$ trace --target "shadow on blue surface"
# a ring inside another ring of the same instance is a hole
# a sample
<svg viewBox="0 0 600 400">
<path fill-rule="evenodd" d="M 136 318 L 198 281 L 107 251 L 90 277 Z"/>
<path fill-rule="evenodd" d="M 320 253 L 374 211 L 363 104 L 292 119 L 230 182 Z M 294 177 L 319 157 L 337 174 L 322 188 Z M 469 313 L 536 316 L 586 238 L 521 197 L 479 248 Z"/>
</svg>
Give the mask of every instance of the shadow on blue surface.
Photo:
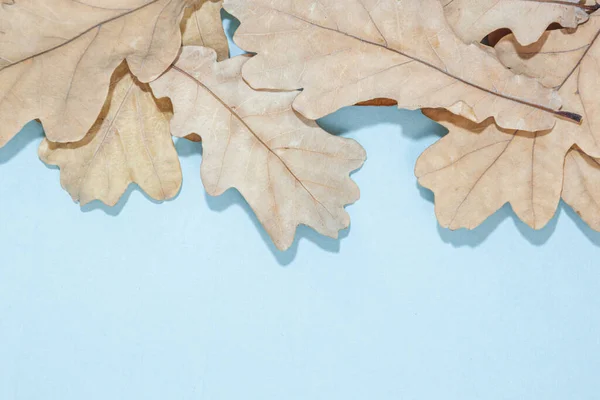
<svg viewBox="0 0 600 400">
<path fill-rule="evenodd" d="M 600 233 L 593 230 L 581 219 L 573 209 L 561 201 L 554 216 L 545 227 L 539 230 L 534 230 L 520 220 L 511 208 L 510 204 L 506 204 L 499 210 L 487 219 L 479 226 L 472 230 L 462 229 L 454 231 L 437 225 L 438 234 L 443 241 L 455 247 L 470 247 L 475 248 L 482 244 L 496 229 L 501 223 L 508 219 L 512 219 L 514 224 L 521 236 L 534 246 L 543 246 L 552 236 L 556 229 L 559 220 L 564 212 L 567 215 L 575 222 L 577 226 L 592 244 L 600 247 Z M 429 190 L 417 184 L 417 188 L 424 199 L 434 204 L 434 194 Z"/>
<path fill-rule="evenodd" d="M 565 213 L 575 222 L 578 227 L 584 234 L 591 243 L 595 245 L 600 247 L 600 233 L 590 228 L 579 216 L 573 209 L 565 204 L 561 200 L 561 209 L 564 209 Z"/>
<path fill-rule="evenodd" d="M 426 117 L 419 111 L 414 111 L 399 109 L 396 107 L 369 107 L 347 107 L 340 110 L 333 114 L 318 120 L 318 124 L 324 129 L 330 133 L 340 135 L 349 131 L 354 131 L 370 127 L 381 124 L 389 124 L 398 126 L 397 130 L 407 137 L 416 140 L 427 136 L 440 137 L 447 133 L 447 129 L 438 124 L 432 125 L 432 121 Z"/>
<path fill-rule="evenodd" d="M 235 31 L 238 29 L 240 25 L 240 21 L 236 18 L 223 9 L 221 9 L 221 17 L 224 23 L 224 29 L 226 34 L 228 38 L 233 38 Z"/>
<path fill-rule="evenodd" d="M 379 124 L 392 124 L 398 126 L 398 131 L 412 140 L 417 140 L 427 137 L 442 137 L 447 133 L 447 129 L 438 124 L 432 125 L 432 122 L 418 111 L 405 110 L 394 107 L 350 107 L 341 110 L 334 114 L 319 120 L 319 125 L 331 133 L 338 134 Z M 600 247 L 600 233 L 593 230 L 581 219 L 574 210 L 561 201 L 554 217 L 545 227 L 539 230 L 534 230 L 521 221 L 512 210 L 510 204 L 505 205 L 478 227 L 473 230 L 462 229 L 454 231 L 437 225 L 438 234 L 443 241 L 455 247 L 478 247 L 487 240 L 501 223 L 508 219 L 512 220 L 520 235 L 534 246 L 542 246 L 552 237 L 563 212 L 571 218 L 592 244 Z M 416 183 L 416 187 L 422 198 L 434 204 L 434 196 L 432 192 Z M 343 113 L 343 118 L 339 117 L 338 113 Z"/>
<path fill-rule="evenodd" d="M 98 200 L 95 200 L 81 207 L 81 211 L 86 213 L 93 212 L 98 210 L 103 212 L 108 215 L 115 217 L 120 215 L 132 194 L 134 192 L 140 192 L 145 198 L 145 199 L 155 204 L 161 204 L 166 201 L 157 201 L 146 194 L 137 184 L 134 183 L 129 185 L 117 204 L 111 207 Z M 175 201 L 179 195 L 180 191 L 174 198 L 167 200 L 168 201 Z"/>
<path fill-rule="evenodd" d="M 440 137 L 446 133 L 446 129 L 439 125 L 432 126 L 431 122 L 417 111 L 398 110 L 394 107 L 349 107 L 318 121 L 323 128 L 333 134 L 342 134 L 351 130 L 356 130 L 379 124 L 392 124 L 398 126 L 398 131 L 410 138 L 416 140 L 429 136 Z M 476 229 L 451 231 L 438 225 L 438 234 L 443 241 L 455 247 L 478 247 L 487 240 L 501 223 L 511 218 L 520 235 L 534 246 L 541 246 L 549 240 L 556 229 L 560 216 L 564 213 L 569 216 L 592 244 L 600 247 L 600 233 L 593 230 L 569 207 L 561 202 L 555 216 L 546 227 L 540 230 L 533 230 L 518 219 L 508 204 L 504 206 Z M 336 253 L 340 251 L 341 241 L 348 236 L 350 228 L 340 232 L 340 239 L 332 239 L 321 235 L 306 226 L 299 226 L 293 246 L 287 252 L 281 252 L 275 247 L 248 204 L 238 191 L 233 189 L 218 197 L 205 196 L 207 203 L 211 210 L 224 212 L 231 207 L 241 207 L 253 223 L 267 246 L 280 265 L 287 266 L 295 259 L 300 241 L 306 239 L 328 252 Z M 32 121 L 0 151 L 0 165 L 7 163 L 31 143 L 43 137 L 43 130 L 38 122 Z M 155 204 L 161 203 L 149 197 L 136 185 L 132 183 L 115 207 L 110 207 L 97 200 L 81 208 L 83 212 L 101 211 L 111 216 L 118 216 L 123 210 L 133 192 L 138 191 Z M 202 154 L 202 144 L 181 139 L 176 141 L 176 149 L 181 157 L 188 157 Z M 420 187 L 417 183 L 416 187 L 423 199 L 433 203 L 435 198 L 430 190 Z M 341 119 L 339 113 L 343 113 Z"/>
<path fill-rule="evenodd" d="M 24 128 L 2 148 L 0 150 L 0 165 L 7 163 L 32 142 L 36 141 L 40 142 L 44 136 L 43 130 L 41 124 L 36 121 L 31 121 L 23 127 Z"/>
<path fill-rule="evenodd" d="M 256 228 L 264 242 L 280 265 L 286 266 L 293 262 L 296 256 L 300 240 L 306 239 L 316 244 L 325 251 L 336 253 L 340 251 L 340 241 L 349 235 L 350 228 L 340 232 L 339 239 L 334 239 L 322 236 L 315 231 L 305 226 L 300 226 L 297 231 L 296 237 L 292 246 L 289 250 L 282 252 L 277 249 L 257 218 L 250 206 L 239 192 L 234 189 L 229 189 L 223 195 L 216 197 L 211 196 L 205 193 L 206 201 L 211 210 L 219 212 L 224 212 L 231 207 L 239 207 L 243 209 Z M 187 157 L 202 154 L 202 144 L 193 142 L 183 139 L 179 139 L 176 144 L 176 148 L 180 157 Z"/>
<path fill-rule="evenodd" d="M 295 239 L 290 249 L 284 252 L 278 250 L 274 244 L 249 205 L 237 190 L 233 189 L 229 189 L 221 196 L 215 197 L 205 194 L 207 203 L 212 211 L 223 212 L 234 206 L 242 208 L 246 213 L 255 226 L 261 237 L 278 262 L 282 266 L 287 266 L 293 262 L 297 254 L 299 243 L 301 240 L 306 239 L 316 244 L 323 250 L 333 253 L 339 253 L 341 245 L 341 241 L 349 235 L 350 228 L 341 231 L 338 239 L 328 238 L 305 226 L 299 226 L 297 230 Z"/>
</svg>

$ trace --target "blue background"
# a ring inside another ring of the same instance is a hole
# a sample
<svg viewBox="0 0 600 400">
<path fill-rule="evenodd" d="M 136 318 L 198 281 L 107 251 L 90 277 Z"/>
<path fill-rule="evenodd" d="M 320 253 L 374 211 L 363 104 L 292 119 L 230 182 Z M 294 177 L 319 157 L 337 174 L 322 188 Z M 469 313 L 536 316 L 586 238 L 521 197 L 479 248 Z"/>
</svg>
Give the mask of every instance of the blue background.
<svg viewBox="0 0 600 400">
<path fill-rule="evenodd" d="M 568 207 L 562 205 L 557 216 L 543 231 L 535 232 L 520 223 L 507 206 L 474 231 L 450 232 L 436 225 L 431 193 L 418 187 L 412 172 L 417 156 L 445 132 L 419 113 L 387 108 L 346 108 L 319 122 L 329 131 L 359 140 L 368 152 L 369 161 L 354 177 L 362 189 L 362 200 L 349 208 L 353 223 L 339 241 L 321 237 L 304 227 L 292 249 L 285 253 L 277 252 L 241 197 L 234 190 L 217 199 L 205 196 L 199 177 L 201 145 L 177 140 L 184 176 L 184 187 L 176 200 L 157 205 L 133 186 L 114 209 L 95 203 L 80 209 L 59 186 L 59 171 L 44 166 L 35 153 L 43 134 L 38 123 L 32 122 L 0 152 L 0 400 L 27 399 L 311 399 L 598 399 L 600 395 L 600 273 L 597 260 L 600 235 L 588 229 Z M 228 32 L 236 26 L 227 18 Z"/>
</svg>

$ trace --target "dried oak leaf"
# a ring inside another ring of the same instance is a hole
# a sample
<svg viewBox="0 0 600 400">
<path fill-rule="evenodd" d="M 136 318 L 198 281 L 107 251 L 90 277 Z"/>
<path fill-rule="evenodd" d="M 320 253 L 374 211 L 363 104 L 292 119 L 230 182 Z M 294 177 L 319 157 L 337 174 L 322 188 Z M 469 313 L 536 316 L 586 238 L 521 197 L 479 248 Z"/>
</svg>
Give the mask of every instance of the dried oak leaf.
<svg viewBox="0 0 600 400">
<path fill-rule="evenodd" d="M 518 42 L 524 45 L 535 43 L 552 23 L 557 23 L 566 28 L 574 28 L 588 20 L 588 12 L 595 10 L 597 6 L 594 0 L 588 0 L 584 2 L 577 0 L 554 1 L 550 0 L 440 0 L 449 23 L 460 38 L 467 42 L 479 42 L 487 35 L 497 30 L 505 28 L 511 30 Z"/>
<path fill-rule="evenodd" d="M 64 144 L 51 142 L 46 139 L 41 143 L 38 152 L 41 159 L 46 163 L 59 166 L 61 170 L 61 184 L 75 200 L 83 205 L 97 199 L 111 206 L 115 205 L 130 183 L 135 182 L 150 196 L 157 200 L 165 200 L 174 197 L 181 187 L 182 176 L 178 156 L 172 141 L 169 125 L 171 113 L 167 104 L 156 102 L 148 85 L 140 83 L 129 71 L 126 64 L 122 64 L 115 72 L 112 79 L 109 96 L 99 117 L 92 129 L 82 141 Z"/>
<path fill-rule="evenodd" d="M 449 130 L 448 134 L 424 152 L 417 161 L 415 172 L 420 185 L 434 191 L 436 215 L 441 226 L 452 229 L 466 228 L 473 229 L 508 202 L 520 219 L 533 228 L 538 229 L 546 225 L 554 215 L 561 197 L 563 164 L 566 153 L 572 145 L 572 137 L 547 131 L 534 133 L 499 129 L 491 120 L 477 124 L 443 110 L 424 110 L 425 115 L 439 122 Z"/>
<path fill-rule="evenodd" d="M 184 137 L 192 133 L 200 134 L 203 142 L 202 179 L 208 193 L 214 196 L 219 195 L 231 187 L 238 189 L 251 206 L 278 248 L 286 249 L 292 244 L 296 228 L 300 224 L 305 224 L 328 236 L 337 237 L 338 231 L 349 226 L 349 217 L 344 209 L 345 205 L 355 202 L 360 197 L 358 188 L 348 174 L 362 165 L 366 157 L 363 148 L 355 141 L 327 134 L 315 122 L 304 119 L 294 112 L 291 105 L 298 92 L 283 92 L 255 91 L 244 82 L 241 75 L 242 66 L 250 59 L 244 55 L 217 64 L 213 50 L 199 47 L 184 47 L 181 55 L 172 68 L 150 85 L 156 95 L 170 97 L 174 108 L 171 130 L 175 136 Z"/>
<path fill-rule="evenodd" d="M 600 58 L 600 11 L 590 15 L 590 21 L 583 25 L 574 33 L 567 30 L 557 30 L 546 32 L 538 43 L 528 46 L 519 45 L 512 34 L 502 39 L 495 48 L 496 53 L 503 64 L 517 72 L 536 78 L 546 86 L 556 89 L 563 99 L 565 108 L 583 116 L 583 123 L 579 125 L 558 119 L 552 134 L 568 136 L 588 154 L 596 157 L 600 156 L 600 69 L 598 65 Z"/>
<path fill-rule="evenodd" d="M 115 69 L 125 60 L 134 75 L 142 82 L 148 82 L 159 76 L 176 58 L 181 44 L 180 21 L 189 0 L 105 0 L 101 5 L 90 5 L 80 1 L 60 0 L 22 0 L 14 2 L 3 1 L 0 5 L 0 132 L 0 146 L 4 145 L 31 119 L 40 119 L 50 140 L 57 142 L 73 142 L 83 138 L 98 116 L 107 96 L 111 77 Z"/>
<path fill-rule="evenodd" d="M 201 0 L 196 2 L 193 6 L 187 9 L 182 24 L 182 30 L 183 36 L 182 41 L 184 46 L 200 46 L 212 48 L 217 54 L 217 61 L 223 61 L 229 57 L 229 46 L 227 38 L 224 31 L 221 17 L 222 1 Z M 186 139 L 196 142 L 201 142 L 200 136 L 196 134 L 192 134 L 185 137 Z"/>
<path fill-rule="evenodd" d="M 496 47 L 501 59 L 517 71 L 539 78 L 543 83 L 556 88 L 564 99 L 566 107 L 585 116 L 582 126 L 558 119 L 554 129 L 535 133 L 502 130 L 490 122 L 478 126 L 460 118 L 439 111 L 427 110 L 426 114 L 449 129 L 449 134 L 423 153 L 417 163 L 415 172 L 421 185 L 434 191 L 436 195 L 436 213 L 441 225 L 452 229 L 476 227 L 508 201 L 518 216 L 531 227 L 538 229 L 546 225 L 555 213 L 563 187 L 573 187 L 572 177 L 563 170 L 566 154 L 575 144 L 596 157 L 600 154 L 596 141 L 600 140 L 598 107 L 600 78 L 597 63 L 600 53 L 600 47 L 597 43 L 600 21 L 598 14 L 593 14 L 590 21 L 573 34 L 563 31 L 547 32 L 539 43 L 526 47 L 520 46 L 512 35 L 505 38 Z M 567 194 L 568 203 L 573 203 L 573 198 Z"/>
<path fill-rule="evenodd" d="M 69 192 L 75 201 L 80 201 L 82 205 L 97 199 L 111 206 L 115 205 L 131 182 L 138 183 L 143 190 L 156 200 L 164 200 L 174 197 L 180 189 L 182 177 L 177 155 L 171 139 L 169 123 L 172 114 L 169 100 L 158 101 L 152 96 L 149 86 L 138 82 L 123 63 L 112 78 L 109 97 L 95 125 L 82 141 L 65 144 L 56 143 L 44 140 L 39 149 L 40 158 L 48 164 L 58 165 L 61 169 L 62 186 Z M 199 42 L 215 46 L 222 57 L 228 57 L 228 43 L 222 28 L 220 13 L 221 3 L 201 0 L 189 8 L 182 24 L 183 44 Z"/>
<path fill-rule="evenodd" d="M 563 200 L 576 211 L 579 216 L 594 230 L 600 231 L 600 159 L 591 157 L 580 150 L 575 148 L 568 152 L 566 159 L 564 170 L 564 183 L 562 195 Z"/>
<path fill-rule="evenodd" d="M 252 87 L 282 90 L 304 89 L 294 102 L 294 108 L 308 118 L 317 119 L 346 106 L 375 98 L 396 99 L 402 108 L 444 107 L 478 123 L 493 115 L 499 125 L 506 128 L 530 130 L 550 129 L 555 123 L 554 115 L 561 106 L 559 95 L 530 78 L 513 74 L 494 57 L 475 44 L 466 44 L 455 35 L 446 21 L 442 6 L 438 0 L 321 0 L 317 2 L 313 0 L 225 0 L 224 8 L 240 19 L 242 24 L 235 37 L 240 47 L 258 54 L 244 66 L 243 75 Z"/>
<path fill-rule="evenodd" d="M 195 3 L 185 11 L 185 15 L 182 22 L 183 42 L 183 46 L 194 45 L 208 47 L 216 51 L 218 61 L 226 60 L 229 56 L 229 48 L 227 38 L 224 31 L 221 17 L 222 1 L 200 0 Z"/>
</svg>

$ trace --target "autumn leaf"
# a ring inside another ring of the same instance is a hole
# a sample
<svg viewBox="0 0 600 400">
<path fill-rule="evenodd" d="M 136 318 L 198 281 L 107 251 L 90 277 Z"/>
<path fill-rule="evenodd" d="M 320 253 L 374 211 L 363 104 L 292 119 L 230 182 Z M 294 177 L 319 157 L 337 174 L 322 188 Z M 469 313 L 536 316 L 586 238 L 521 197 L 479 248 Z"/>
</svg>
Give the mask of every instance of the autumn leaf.
<svg viewBox="0 0 600 400">
<path fill-rule="evenodd" d="M 169 124 L 172 113 L 169 104 L 155 100 L 149 86 L 138 82 L 123 63 L 114 74 L 111 84 L 109 97 L 95 125 L 82 141 L 65 144 L 56 143 L 44 140 L 39 149 L 40 158 L 48 164 L 58 165 L 61 169 L 61 183 L 74 199 L 83 205 L 97 199 L 111 206 L 116 204 L 130 183 L 136 182 L 148 195 L 157 200 L 164 200 L 174 197 L 180 189 L 182 178 L 177 154 L 171 139 Z M 222 28 L 220 13 L 220 3 L 202 0 L 187 9 L 182 24 L 182 39 L 185 44 L 199 42 L 215 45 L 223 57 L 228 57 L 227 40 Z"/>
<path fill-rule="evenodd" d="M 180 191 L 182 176 L 171 134 L 203 142 L 202 179 L 208 193 L 215 196 L 235 187 L 246 199 L 280 250 L 291 246 L 298 225 L 303 224 L 334 238 L 351 222 L 344 207 L 359 199 L 359 189 L 349 176 L 366 160 L 364 149 L 354 141 L 327 134 L 313 120 L 352 104 L 397 104 L 400 108 L 419 109 L 449 129 L 449 133 L 420 156 L 415 171 L 421 185 L 434 191 L 439 224 L 452 229 L 475 227 L 508 202 L 522 221 L 537 229 L 545 226 L 555 213 L 561 196 L 595 229 L 600 229 L 600 93 L 600 44 L 600 13 L 594 1 L 493 0 L 105 0 L 98 4 L 66 0 L 0 0 L 0 147 L 32 119 L 40 119 L 48 136 L 39 147 L 40 159 L 61 169 L 61 183 L 75 201 L 85 204 L 96 199 L 113 206 L 132 182 L 158 201 L 174 197 Z M 257 55 L 228 59 L 228 46 L 220 18 L 222 4 L 243 22 L 235 37 L 240 46 Z M 508 29 L 515 33 L 500 40 L 495 48 L 479 45 L 481 37 Z M 588 20 L 576 30 L 544 31 L 551 23 L 573 28 Z"/>
<path fill-rule="evenodd" d="M 180 21 L 189 0 L 105 0 L 101 6 L 91 5 L 78 1 L 56 0 L 22 0 L 15 2 L 2 1 L 0 8 L 0 101 L 0 146 L 4 145 L 30 120 L 39 118 L 49 139 L 56 142 L 71 142 L 81 140 L 93 124 L 100 112 L 107 96 L 111 77 L 115 69 L 125 60 L 133 74 L 144 83 L 156 78 L 170 65 L 177 55 L 181 44 Z"/>
<path fill-rule="evenodd" d="M 600 122 L 598 118 L 600 77 L 597 62 L 600 49 L 597 43 L 600 21 L 598 14 L 593 14 L 588 23 L 579 28 L 576 33 L 569 33 L 565 30 L 545 33 L 541 42 L 530 46 L 520 46 L 512 35 L 501 40 L 496 49 L 503 62 L 520 72 L 539 78 L 544 84 L 556 88 L 562 96 L 566 106 L 585 117 L 582 125 L 559 120 L 552 130 L 533 133 L 502 130 L 490 122 L 479 126 L 439 111 L 425 111 L 427 115 L 448 128 L 449 134 L 423 153 L 417 163 L 415 172 L 420 184 L 434 191 L 437 217 L 441 225 L 452 229 L 476 227 L 508 201 L 516 213 L 525 223 L 536 229 L 542 228 L 554 215 L 560 199 L 562 187 L 569 188 L 576 183 L 571 181 L 573 174 L 566 171 L 574 171 L 571 160 L 579 154 L 571 152 L 565 168 L 565 155 L 575 144 L 596 157 L 600 152 L 597 145 L 600 135 L 596 128 Z M 576 204 L 574 196 L 567 194 L 570 203 Z"/>
<path fill-rule="evenodd" d="M 449 130 L 448 134 L 424 152 L 417 161 L 415 172 L 421 186 L 434 191 L 436 215 L 441 226 L 455 230 L 461 228 L 474 229 L 504 205 L 510 203 L 515 213 L 532 228 L 539 229 L 546 225 L 555 214 L 561 196 L 564 158 L 572 144 L 572 138 L 564 135 L 557 135 L 552 132 L 539 132 L 509 131 L 498 128 L 491 119 L 479 125 L 443 110 L 425 110 L 424 114 L 440 123 Z"/>
<path fill-rule="evenodd" d="M 229 48 L 227 38 L 223 28 L 221 16 L 222 1 L 204 0 L 200 0 L 187 9 L 182 23 L 183 41 L 184 46 L 192 45 L 208 47 L 216 51 L 218 61 L 226 60 L 229 56 Z"/>
<path fill-rule="evenodd" d="M 499 63 L 496 58 L 475 44 L 467 45 L 454 34 L 445 19 L 443 9 L 438 0 L 320 0 L 297 0 L 293 2 L 285 0 L 225 0 L 224 7 L 243 22 L 235 37 L 237 43 L 244 49 L 258 54 L 243 67 L 244 78 L 255 88 L 286 90 L 302 88 L 302 92 L 294 102 L 294 108 L 308 118 L 316 119 L 335 111 L 339 108 L 375 98 L 396 99 L 402 108 L 442 107 L 479 123 L 492 115 L 499 125 L 506 128 L 529 130 L 550 129 L 553 125 L 561 102 L 557 94 L 530 78 L 515 75 Z"/>
<path fill-rule="evenodd" d="M 528 46 L 520 46 L 512 35 L 503 38 L 495 48 L 497 55 L 503 63 L 517 72 L 537 78 L 545 85 L 556 89 L 563 99 L 565 108 L 584 116 L 583 123 L 579 125 L 558 119 L 551 134 L 555 135 L 567 136 L 585 152 L 594 157 L 600 157 L 600 69 L 598 65 L 600 58 L 600 43 L 598 39 L 600 32 L 600 14 L 597 12 L 591 15 L 589 22 L 583 25 L 574 33 L 567 30 L 558 30 L 546 32 L 538 43 Z"/>
<path fill-rule="evenodd" d="M 566 158 L 564 172 L 564 185 L 562 195 L 563 200 L 576 211 L 576 212 L 593 230 L 600 231 L 600 160 L 589 156 L 578 149 L 572 149 L 568 154 Z"/>
<path fill-rule="evenodd" d="M 349 226 L 349 217 L 343 207 L 359 199 L 359 190 L 349 176 L 350 172 L 360 167 L 365 159 L 365 151 L 355 141 L 327 134 L 314 122 L 300 117 L 290 107 L 298 92 L 283 92 L 255 91 L 244 82 L 241 75 L 242 68 L 250 58 L 241 56 L 217 64 L 214 50 L 198 47 L 184 47 L 181 56 L 171 69 L 150 85 L 158 97 L 166 96 L 171 99 L 174 109 L 171 131 L 175 136 L 184 137 L 192 133 L 200 134 L 203 144 L 202 179 L 208 193 L 214 196 L 221 194 L 231 187 L 238 189 L 251 206 L 278 248 L 286 249 L 292 244 L 296 228 L 300 224 L 305 224 L 328 236 L 337 237 L 339 231 Z"/>
<path fill-rule="evenodd" d="M 183 36 L 182 41 L 184 46 L 200 46 L 212 48 L 217 54 L 217 61 L 223 61 L 229 57 L 229 46 L 227 38 L 224 31 L 221 17 L 222 1 L 200 0 L 195 3 L 192 7 L 186 9 L 186 13 L 182 22 L 182 32 Z M 185 137 L 188 141 L 201 142 L 200 136 L 196 134 L 192 134 Z"/>
<path fill-rule="evenodd" d="M 65 144 L 53 143 L 45 139 L 39 147 L 39 156 L 46 163 L 59 166 L 61 170 L 61 184 L 67 190 L 74 200 L 84 205 L 97 199 L 111 206 L 115 205 L 126 190 L 129 184 L 135 182 L 149 195 L 156 200 L 164 200 L 174 197 L 180 189 L 182 177 L 178 156 L 172 140 L 169 128 L 170 112 L 168 105 L 157 103 L 152 94 L 148 85 L 140 83 L 129 71 L 126 64 L 122 64 L 114 74 L 111 84 L 109 96 L 99 118 L 83 141 Z"/>
<path fill-rule="evenodd" d="M 566 28 L 574 28 L 588 20 L 588 13 L 598 8 L 594 0 L 588 0 L 584 2 L 577 0 L 554 1 L 550 0 L 440 0 L 444 7 L 444 12 L 449 23 L 460 38 L 467 42 L 479 42 L 487 35 L 499 29 L 506 28 L 512 31 L 516 40 L 523 45 L 535 43 L 552 23 L 557 23 Z"/>
</svg>

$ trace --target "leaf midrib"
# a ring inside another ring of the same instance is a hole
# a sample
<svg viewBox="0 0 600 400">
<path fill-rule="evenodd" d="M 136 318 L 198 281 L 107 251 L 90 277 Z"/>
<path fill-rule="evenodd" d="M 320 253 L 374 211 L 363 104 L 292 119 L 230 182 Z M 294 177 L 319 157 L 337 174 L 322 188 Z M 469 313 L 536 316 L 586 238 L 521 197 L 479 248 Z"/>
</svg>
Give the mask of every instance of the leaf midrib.
<svg viewBox="0 0 600 400">
<path fill-rule="evenodd" d="M 129 15 L 145 8 L 161 0 L 150 0 L 149 2 L 143 5 L 127 11 L 123 13 L 110 18 L 93 25 L 92 26 L 60 44 L 37 53 L 31 55 L 22 59 L 12 62 L 0 69 L 2 71 L 13 66 L 38 57 L 51 52 L 67 45 L 71 43 L 85 35 L 95 29 L 103 25 L 114 21 Z"/>
<path fill-rule="evenodd" d="M 520 1 L 524 2 L 545 3 L 558 5 L 569 6 L 586 10 L 594 9 L 594 6 L 589 6 L 585 4 L 573 3 L 565 1 L 553 0 L 522 0 Z M 451 0 L 450 2 L 446 3 L 443 7 L 445 8 L 452 4 L 455 0 Z"/>
<path fill-rule="evenodd" d="M 281 10 L 275 8 L 271 8 L 272 10 L 296 19 L 313 26 L 322 29 L 343 35 L 366 44 L 375 46 L 400 55 L 422 64 L 464 84 L 470 86 L 494 96 L 498 97 L 547 112 L 557 116 L 568 117 L 565 113 L 542 105 L 531 103 L 527 101 L 496 92 L 471 82 L 467 81 L 452 74 L 445 70 L 415 56 L 412 56 L 399 50 L 394 49 L 378 43 L 335 29 L 324 26 L 291 13 Z M 382 36 L 385 41 L 386 39 Z"/>
<path fill-rule="evenodd" d="M 207 86 L 198 79 L 186 71 L 174 64 L 171 68 L 192 80 L 196 84 L 204 89 L 224 107 L 228 110 L 228 112 L 240 122 L 255 138 L 261 144 L 274 156 L 278 159 L 288 172 L 302 187 L 311 197 L 314 201 L 322 207 L 331 217 L 335 218 L 332 212 L 320 201 L 313 194 L 304 184 L 302 180 L 296 175 L 282 158 L 266 143 L 259 136 L 248 124 L 243 118 L 214 92 Z"/>
</svg>

